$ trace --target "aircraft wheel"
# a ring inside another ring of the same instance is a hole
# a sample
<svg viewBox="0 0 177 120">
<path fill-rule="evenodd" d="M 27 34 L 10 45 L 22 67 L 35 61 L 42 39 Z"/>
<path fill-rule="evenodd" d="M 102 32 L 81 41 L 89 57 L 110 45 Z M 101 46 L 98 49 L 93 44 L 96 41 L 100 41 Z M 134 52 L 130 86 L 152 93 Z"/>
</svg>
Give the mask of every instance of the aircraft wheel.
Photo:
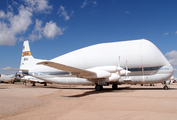
<svg viewBox="0 0 177 120">
<path fill-rule="evenodd" d="M 103 90 L 103 86 L 101 84 L 100 87 L 101 85 L 101 90 Z"/>
<path fill-rule="evenodd" d="M 47 86 L 47 83 L 44 83 L 44 86 Z"/>
<path fill-rule="evenodd" d="M 118 88 L 118 85 L 117 84 L 113 84 L 112 86 L 112 90 L 113 88 L 114 90 Z"/>
<path fill-rule="evenodd" d="M 143 84 L 140 85 L 143 86 Z"/>
<path fill-rule="evenodd" d="M 32 86 L 36 86 L 34 82 L 32 85 Z"/>
<path fill-rule="evenodd" d="M 96 85 L 95 88 L 96 91 L 101 91 L 103 88 L 103 86 L 101 85 Z"/>
<path fill-rule="evenodd" d="M 166 84 L 164 87 L 164 90 L 168 90 L 168 86 Z"/>
</svg>

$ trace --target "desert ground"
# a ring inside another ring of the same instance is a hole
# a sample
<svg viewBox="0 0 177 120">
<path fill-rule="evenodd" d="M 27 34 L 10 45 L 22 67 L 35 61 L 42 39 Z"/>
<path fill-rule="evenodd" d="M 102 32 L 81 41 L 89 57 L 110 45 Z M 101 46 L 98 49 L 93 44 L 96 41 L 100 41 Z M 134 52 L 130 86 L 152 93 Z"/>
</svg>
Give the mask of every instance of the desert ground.
<svg viewBox="0 0 177 120">
<path fill-rule="evenodd" d="M 151 86 L 147 85 L 143 86 L 137 85 L 120 85 L 117 90 L 112 90 L 110 86 L 106 86 L 103 91 L 95 91 L 93 86 L 80 86 L 70 85 L 48 84 L 48 86 L 44 86 L 41 84 L 36 84 L 35 87 L 28 83 L 26 87 L 22 83 L 8 84 L 0 83 L 0 119 L 3 120 L 67 120 L 129 120 L 150 120 L 177 120 L 177 83 L 175 83 L 168 85 L 170 87 L 169 90 L 163 90 L 163 84 L 155 84 L 155 86 Z"/>
</svg>

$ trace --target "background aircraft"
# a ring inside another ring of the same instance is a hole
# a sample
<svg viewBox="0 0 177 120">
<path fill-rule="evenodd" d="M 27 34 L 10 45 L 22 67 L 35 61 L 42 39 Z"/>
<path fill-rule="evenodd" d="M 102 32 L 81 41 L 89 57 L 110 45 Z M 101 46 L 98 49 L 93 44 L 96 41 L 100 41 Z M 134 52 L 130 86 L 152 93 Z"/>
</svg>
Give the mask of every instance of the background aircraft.
<svg viewBox="0 0 177 120">
<path fill-rule="evenodd" d="M 30 50 L 28 41 L 24 42 L 21 60 L 20 69 L 7 68 L 7 69 L 20 71 L 24 74 L 46 81 L 45 82 L 57 83 L 62 84 L 75 84 L 82 85 L 95 84 L 95 90 L 98 91 L 103 90 L 103 86 L 112 84 L 112 88 L 116 89 L 118 85 L 125 84 L 148 84 L 161 83 L 169 79 L 173 74 L 173 68 L 168 61 L 160 51 L 154 44 L 149 41 L 144 39 L 135 40 L 120 42 L 105 43 L 99 44 L 94 45 L 79 49 L 47 61 L 45 60 L 37 59 L 33 58 Z M 164 85 L 164 89 L 168 89 L 168 85 Z"/>
<path fill-rule="evenodd" d="M 25 86 L 27 81 L 28 82 L 32 83 L 32 86 L 36 86 L 35 82 L 36 83 L 40 83 L 45 85 L 43 86 L 47 86 L 47 82 L 43 81 L 45 80 L 38 79 L 34 77 L 26 75 L 25 75 L 21 77 L 20 76 L 21 81 L 24 81 Z"/>
<path fill-rule="evenodd" d="M 167 84 L 176 83 L 176 79 L 173 75 L 169 80 L 166 81 L 162 84 Z"/>
<path fill-rule="evenodd" d="M 15 80 L 16 79 L 15 74 L 8 74 L 10 75 L 4 74 L 0 74 L 0 82 L 9 83 L 7 82 L 12 82 L 13 85 Z"/>
</svg>

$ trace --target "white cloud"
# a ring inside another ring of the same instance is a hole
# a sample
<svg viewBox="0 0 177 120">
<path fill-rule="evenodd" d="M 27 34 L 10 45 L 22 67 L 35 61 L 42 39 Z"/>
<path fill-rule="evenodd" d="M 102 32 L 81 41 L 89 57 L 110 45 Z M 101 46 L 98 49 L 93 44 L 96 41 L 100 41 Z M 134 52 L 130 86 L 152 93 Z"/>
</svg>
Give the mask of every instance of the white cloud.
<svg viewBox="0 0 177 120">
<path fill-rule="evenodd" d="M 86 8 L 84 7 L 90 4 L 94 6 L 93 7 L 97 6 L 97 1 L 95 0 L 88 0 L 90 1 L 86 0 L 85 0 L 80 7 L 82 8 Z"/>
<path fill-rule="evenodd" d="M 97 7 L 97 1 L 94 0 L 92 3 L 94 8 L 96 5 Z"/>
<path fill-rule="evenodd" d="M 9 30 L 9 29 L 6 24 L 7 23 L 4 23 L 0 22 L 0 45 L 14 45 L 16 41 L 16 38 L 13 31 Z"/>
<path fill-rule="evenodd" d="M 88 4 L 87 0 L 85 0 L 81 6 L 81 8 L 83 8 Z"/>
<path fill-rule="evenodd" d="M 165 55 L 171 64 L 173 66 L 177 66 L 177 51 L 173 50 L 173 51 L 166 53 Z"/>
<path fill-rule="evenodd" d="M 53 38 L 57 35 L 61 35 L 63 34 L 63 30 L 64 32 L 67 28 L 68 27 L 61 28 L 57 26 L 55 22 L 51 21 L 46 23 L 44 28 L 43 26 L 42 28 L 42 21 L 37 19 L 36 18 L 36 23 L 34 29 L 31 34 L 30 33 L 29 39 L 33 41 L 41 38 L 44 36 L 48 38 Z"/>
<path fill-rule="evenodd" d="M 52 8 L 52 6 L 50 5 L 48 5 L 48 0 L 24 0 L 29 7 L 29 9 L 30 7 L 33 11 L 38 12 L 50 13 L 50 11 Z"/>
<path fill-rule="evenodd" d="M 59 11 L 58 9 L 58 14 L 61 14 L 59 15 L 64 17 L 64 20 L 67 20 L 65 21 L 69 20 L 72 15 L 73 15 L 74 11 L 73 10 L 69 16 L 68 14 L 64 7 L 62 6 L 61 5 Z"/>
<path fill-rule="evenodd" d="M 43 32 L 44 36 L 46 36 L 48 38 L 54 38 L 55 35 L 62 35 L 63 33 L 63 32 L 62 28 L 57 27 L 56 23 L 52 21 L 48 22 L 50 23 L 47 22 L 44 28 Z"/>
<path fill-rule="evenodd" d="M 31 38 L 29 39 L 33 41 L 41 38 L 42 38 L 43 27 L 42 29 L 41 25 L 42 27 L 42 21 L 37 19 L 36 18 L 36 22 L 33 32 L 32 30 L 32 34 L 30 34 L 29 38 Z"/>
<path fill-rule="evenodd" d="M 33 12 L 36 12 L 49 13 L 52 8 L 52 6 L 50 5 L 48 5 L 48 0 L 22 0 L 25 1 L 25 5 L 21 4 L 19 8 L 18 9 L 18 14 L 14 15 L 13 12 L 13 7 L 10 5 L 8 5 L 7 9 L 7 13 L 6 13 L 2 10 L 0 10 L 0 45 L 14 45 L 16 42 L 16 40 L 21 40 L 25 38 L 23 36 L 17 37 L 16 36 L 20 34 L 20 35 L 24 34 L 32 23 Z M 42 21 L 38 20 L 36 20 L 36 24 L 32 33 L 30 36 L 31 40 L 40 39 L 42 36 L 44 28 L 41 27 Z M 58 28 L 55 23 L 48 25 L 48 30 L 50 25 L 54 27 L 55 30 L 53 34 L 49 31 L 48 35 L 46 32 L 45 35 L 49 38 L 53 38 L 55 36 L 53 35 L 58 35 L 63 34 L 61 28 Z M 12 5 L 16 7 L 19 6 L 18 3 L 17 3 L 13 1 Z M 45 29 L 45 31 L 47 30 L 47 26 Z M 38 33 L 35 33 L 36 32 Z"/>
<path fill-rule="evenodd" d="M 19 14 L 14 16 L 11 18 L 9 18 L 9 20 L 11 23 L 11 27 L 10 29 L 16 33 L 20 33 L 23 32 L 24 34 L 30 24 L 32 23 L 31 17 L 32 15 L 32 13 L 25 8 L 24 7 L 22 4 L 19 8 Z"/>
<path fill-rule="evenodd" d="M 170 33 L 167 32 L 162 35 L 168 35 Z"/>
<path fill-rule="evenodd" d="M 0 18 L 5 18 L 6 16 L 6 14 L 4 13 L 5 12 L 0 10 Z"/>
<path fill-rule="evenodd" d="M 5 23 L 1 21 L 0 23 L 1 25 L 0 28 L 1 26 L 0 35 L 0 45 L 14 45 L 16 41 L 17 37 L 16 39 L 15 35 L 21 33 L 25 33 L 25 32 L 30 24 L 32 23 L 31 19 L 32 13 L 26 9 L 23 5 L 21 5 L 18 10 L 19 12 L 19 14 L 14 16 L 12 12 L 7 12 L 7 14 L 3 13 L 5 12 L 3 11 L 0 12 L 1 14 L 1 18 L 5 19 L 9 22 Z"/>
<path fill-rule="evenodd" d="M 126 14 L 130 14 L 130 12 L 129 11 L 125 11 Z"/>
<path fill-rule="evenodd" d="M 169 32 L 167 32 L 163 34 L 163 36 L 167 35 L 171 34 Z M 177 30 L 176 32 L 172 33 L 174 32 L 171 33 L 173 36 L 173 34 L 177 34 Z"/>
<path fill-rule="evenodd" d="M 12 0 L 13 1 L 12 4 L 12 5 L 17 7 L 19 4 L 18 3 Z"/>
</svg>

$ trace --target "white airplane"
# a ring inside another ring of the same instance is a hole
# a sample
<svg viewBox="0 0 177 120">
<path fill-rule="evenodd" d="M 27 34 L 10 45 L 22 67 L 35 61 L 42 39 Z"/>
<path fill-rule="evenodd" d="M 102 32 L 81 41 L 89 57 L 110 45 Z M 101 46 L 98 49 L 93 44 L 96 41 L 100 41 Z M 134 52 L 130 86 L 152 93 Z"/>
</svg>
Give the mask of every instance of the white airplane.
<svg viewBox="0 0 177 120">
<path fill-rule="evenodd" d="M 20 71 L 24 74 L 43 80 L 47 82 L 63 84 L 73 85 L 95 85 L 95 90 L 98 91 L 102 90 L 104 86 L 112 84 L 112 89 L 117 89 L 118 85 L 125 84 L 148 84 L 161 83 L 169 79 L 173 74 L 173 68 L 168 61 L 157 47 L 151 42 L 147 40 L 143 39 L 138 39 L 140 40 L 135 40 L 119 42 L 115 42 L 98 44 L 79 49 L 63 55 L 50 60 L 42 60 L 33 58 L 30 49 L 28 41 L 24 41 L 20 67 L 20 69 L 6 68 L 12 70 L 16 70 Z M 168 89 L 168 85 L 164 85 L 164 89 Z"/>
<path fill-rule="evenodd" d="M 12 82 L 13 85 L 15 80 L 15 75 L 11 74 L 6 74 L 8 75 L 4 74 L 0 74 L 0 82 L 5 83 Z"/>
<path fill-rule="evenodd" d="M 35 83 L 40 83 L 45 85 L 43 86 L 47 86 L 47 82 L 45 82 L 45 81 L 31 76 L 27 75 L 22 75 L 24 76 L 20 77 L 21 81 L 24 81 L 25 86 L 26 85 L 26 81 L 33 83 L 32 84 L 32 86 L 36 86 Z"/>
</svg>

